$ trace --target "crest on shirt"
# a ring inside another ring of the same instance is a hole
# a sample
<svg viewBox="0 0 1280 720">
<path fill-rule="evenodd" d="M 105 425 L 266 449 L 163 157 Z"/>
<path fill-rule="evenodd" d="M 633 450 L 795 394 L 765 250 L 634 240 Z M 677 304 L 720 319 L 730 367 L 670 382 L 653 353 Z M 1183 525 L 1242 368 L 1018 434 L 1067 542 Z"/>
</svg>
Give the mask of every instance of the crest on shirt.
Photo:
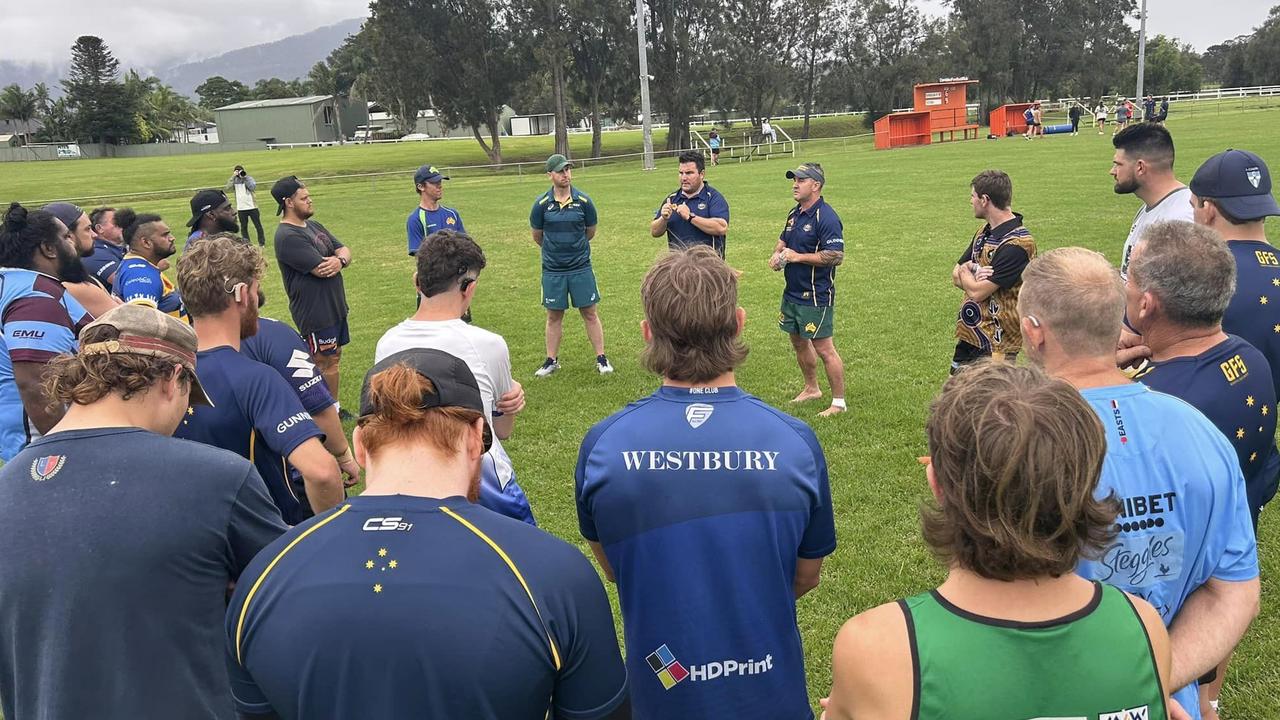
<svg viewBox="0 0 1280 720">
<path fill-rule="evenodd" d="M 451 216 L 446 219 L 446 224 L 449 225 L 455 225 L 456 223 L 455 219 Z"/>
<path fill-rule="evenodd" d="M 33 461 L 31 468 L 31 476 L 35 481 L 40 482 L 49 480 L 61 470 L 66 461 L 66 455 L 53 455 L 41 457 Z"/>
<path fill-rule="evenodd" d="M 699 210 L 704 210 L 708 207 L 706 203 L 699 203 L 697 206 Z"/>
<path fill-rule="evenodd" d="M 699 427 L 703 424 L 710 418 L 714 411 L 713 406 L 702 403 L 694 403 L 686 407 L 685 413 L 686 419 L 690 426 L 695 429 Z"/>
<path fill-rule="evenodd" d="M 1251 167 L 1246 169 L 1246 177 L 1254 188 L 1258 188 L 1261 180 L 1261 172 L 1259 167 Z"/>
<path fill-rule="evenodd" d="M 812 225 L 808 223 L 807 223 L 803 226 L 803 230 L 806 232 L 810 232 L 812 229 Z"/>
</svg>

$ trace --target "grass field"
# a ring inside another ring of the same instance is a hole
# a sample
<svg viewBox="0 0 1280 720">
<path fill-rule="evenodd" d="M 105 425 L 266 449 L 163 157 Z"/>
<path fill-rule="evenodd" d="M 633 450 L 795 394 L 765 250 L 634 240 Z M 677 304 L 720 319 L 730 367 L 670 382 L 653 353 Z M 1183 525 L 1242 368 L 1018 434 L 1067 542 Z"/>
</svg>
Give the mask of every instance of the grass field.
<svg viewBox="0 0 1280 720">
<path fill-rule="evenodd" d="M 983 168 L 1001 168 L 1014 178 L 1014 209 L 1024 214 L 1041 251 L 1068 244 L 1096 248 L 1115 262 L 1139 201 L 1112 192 L 1109 137 L 1090 132 L 1029 142 L 1016 137 L 875 153 L 868 139 L 815 141 L 805 145 L 799 159 L 821 161 L 828 175 L 827 200 L 843 215 L 847 257 L 838 274 L 837 344 L 846 362 L 851 412 L 827 421 L 815 416 L 825 403 L 787 407 L 800 381 L 788 341 L 774 326 L 782 278 L 764 266 L 791 203 L 786 159 L 708 168 L 708 180 L 725 194 L 733 208 L 727 259 L 742 271 L 741 290 L 751 354 L 737 376 L 742 387 L 812 424 L 826 448 L 841 546 L 824 566 L 822 585 L 798 603 L 813 703 L 829 689 L 831 641 L 842 622 L 860 610 L 932 587 L 944 577 L 918 537 L 917 508 L 928 492 L 916 457 L 925 451 L 923 424 L 927 405 L 947 375 L 959 294 L 950 281 L 951 264 L 976 228 L 968 203 L 969 179 Z M 539 305 L 539 255 L 526 230 L 530 203 L 547 184 L 541 175 L 462 176 L 446 185 L 445 203 L 458 209 L 490 258 L 477 294 L 476 323 L 505 335 L 529 402 L 507 447 L 543 528 L 578 543 L 571 478 L 579 442 L 590 425 L 654 388 L 658 380 L 639 368 L 639 280 L 666 242 L 648 237 L 647 225 L 662 196 L 676 187 L 674 162 L 666 160 L 652 173 L 641 172 L 637 161 L 575 170 L 575 185 L 592 196 L 600 210 L 600 230 L 593 244 L 607 346 L 617 374 L 597 376 L 580 321 L 567 317 L 561 372 L 544 380 L 531 376 L 543 357 L 543 312 Z M 5 165 L 0 180 L 0 198 L 77 197 L 222 183 L 231 164 L 242 162 L 257 175 L 268 234 L 274 227 L 267 187 L 277 174 L 334 175 L 375 169 L 407 171 L 403 178 L 314 184 L 317 217 L 354 250 L 355 262 L 347 272 L 353 340 L 344 358 L 342 402 L 352 408 L 377 338 L 413 310 L 412 266 L 404 250 L 404 218 L 415 204 L 408 173 L 421 162 L 476 162 L 474 142 L 311 149 L 263 153 L 252 158 L 226 155 Z M 1260 545 L 1263 568 L 1263 610 L 1235 657 L 1223 699 L 1230 718 L 1280 718 L 1280 597 L 1275 580 L 1279 523 L 1273 510 L 1263 516 Z M 1280 111 L 1227 111 L 1173 116 L 1179 175 L 1187 180 L 1201 160 L 1226 147 L 1248 147 L 1280 166 Z M 188 215 L 185 197 L 135 203 L 180 227 Z M 268 316 L 288 316 L 274 263 L 267 273 Z M 550 151 L 548 138 L 508 143 L 512 156 L 542 157 Z M 636 133 L 616 135 L 618 148 L 635 147 Z M 1269 236 L 1280 243 L 1280 223 L 1272 222 Z"/>
</svg>

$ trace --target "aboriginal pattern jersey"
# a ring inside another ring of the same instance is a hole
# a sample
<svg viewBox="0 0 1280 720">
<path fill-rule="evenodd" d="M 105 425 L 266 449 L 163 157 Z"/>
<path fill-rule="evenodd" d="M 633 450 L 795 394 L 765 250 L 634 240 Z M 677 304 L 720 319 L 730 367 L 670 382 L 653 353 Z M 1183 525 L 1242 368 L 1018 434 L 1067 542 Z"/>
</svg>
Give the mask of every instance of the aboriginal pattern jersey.
<svg viewBox="0 0 1280 720">
<path fill-rule="evenodd" d="M 1021 349 L 1022 341 L 1017 304 L 1023 270 L 1036 253 L 1035 241 L 1030 233 L 1022 224 L 1022 216 L 1016 213 L 1014 218 L 994 228 L 987 225 L 977 232 L 966 250 L 957 261 L 961 264 L 976 262 L 981 266 L 994 268 L 989 280 L 999 287 L 981 303 L 966 297 L 957 316 L 956 335 L 958 339 L 986 352 L 1015 353 Z"/>
</svg>

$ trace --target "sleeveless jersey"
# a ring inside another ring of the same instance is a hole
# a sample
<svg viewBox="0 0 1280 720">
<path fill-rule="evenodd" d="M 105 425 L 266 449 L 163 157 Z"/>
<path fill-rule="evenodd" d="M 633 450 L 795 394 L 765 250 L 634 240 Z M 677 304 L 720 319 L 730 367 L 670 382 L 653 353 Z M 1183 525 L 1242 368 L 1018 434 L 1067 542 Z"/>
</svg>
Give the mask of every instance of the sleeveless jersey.
<svg viewBox="0 0 1280 720">
<path fill-rule="evenodd" d="M 1122 591 L 1097 583 L 1092 601 L 1083 609 L 1062 618 L 1040 622 L 1018 622 L 978 616 L 954 606 L 935 590 L 899 601 L 907 622 L 915 673 L 915 694 L 911 719 L 986 720 L 1027 720 L 1049 718 L 1088 718 L 1092 720 L 1167 720 L 1164 696 L 1150 641 L 1136 609 Z"/>
<path fill-rule="evenodd" d="M 958 339 L 987 352 L 1016 353 L 1021 350 L 1022 340 L 1017 303 L 1021 287 L 1021 271 L 1036 255 L 1035 241 L 1029 231 L 1022 225 L 1021 216 L 1015 213 L 1016 218 L 994 228 L 986 225 L 976 233 L 962 262 L 971 261 L 983 267 L 993 267 L 996 273 L 989 279 L 1000 287 L 981 303 L 966 297 L 957 316 L 956 335 Z M 1021 249 L 1021 253 L 1014 252 L 1018 262 L 1005 269 L 997 258 L 999 251 L 1005 247 Z M 1015 275 L 1005 278 L 1005 270 L 1012 270 Z"/>
</svg>

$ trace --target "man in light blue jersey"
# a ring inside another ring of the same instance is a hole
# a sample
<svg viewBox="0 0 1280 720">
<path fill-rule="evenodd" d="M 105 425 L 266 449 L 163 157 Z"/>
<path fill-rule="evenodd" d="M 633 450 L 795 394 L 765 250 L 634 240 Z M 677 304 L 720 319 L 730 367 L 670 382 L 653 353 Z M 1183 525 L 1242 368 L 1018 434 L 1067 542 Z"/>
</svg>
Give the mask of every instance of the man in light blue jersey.
<svg viewBox="0 0 1280 720">
<path fill-rule="evenodd" d="M 642 283 L 644 366 L 664 378 L 661 388 L 596 425 L 583 440 L 575 476 L 579 524 L 606 576 L 618 583 L 634 709 L 637 717 L 804 720 L 812 717 L 806 686 L 803 649 L 796 621 L 796 600 L 817 585 L 823 558 L 835 550 L 836 540 L 825 456 L 811 428 L 737 388 L 734 371 L 748 352 L 740 340 L 745 314 L 737 303 L 737 274 L 708 246 L 670 252 L 656 262 Z"/>
<path fill-rule="evenodd" d="M 1097 494 L 1114 494 L 1119 501 L 1118 536 L 1098 560 L 1082 563 L 1078 572 L 1143 597 L 1158 610 L 1169 627 L 1173 659 L 1171 683 L 1175 699 L 1194 717 L 1200 717 L 1196 681 L 1228 656 L 1258 611 L 1259 586 L 1256 544 L 1246 501 L 1245 483 L 1232 446 L 1205 416 L 1186 402 L 1133 382 L 1117 369 L 1114 354 L 1125 309 L 1125 293 L 1118 275 L 1100 254 L 1081 248 L 1062 248 L 1037 257 L 1024 271 L 1019 307 L 1025 347 L 1030 358 L 1052 374 L 1073 384 L 1098 414 L 1107 436 L 1108 449 Z"/>
</svg>

